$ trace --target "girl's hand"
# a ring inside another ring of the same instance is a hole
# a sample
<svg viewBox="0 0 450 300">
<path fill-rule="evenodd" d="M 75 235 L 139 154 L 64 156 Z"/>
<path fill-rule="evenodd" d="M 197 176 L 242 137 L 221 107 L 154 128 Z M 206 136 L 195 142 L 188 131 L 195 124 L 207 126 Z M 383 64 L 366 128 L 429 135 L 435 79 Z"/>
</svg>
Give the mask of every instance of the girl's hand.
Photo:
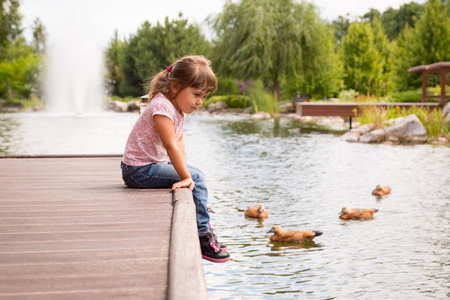
<svg viewBox="0 0 450 300">
<path fill-rule="evenodd" d="M 195 185 L 195 182 L 191 179 L 193 178 L 187 178 L 175 183 L 172 187 L 172 191 L 178 188 L 188 187 L 191 191 L 192 191 Z"/>
</svg>

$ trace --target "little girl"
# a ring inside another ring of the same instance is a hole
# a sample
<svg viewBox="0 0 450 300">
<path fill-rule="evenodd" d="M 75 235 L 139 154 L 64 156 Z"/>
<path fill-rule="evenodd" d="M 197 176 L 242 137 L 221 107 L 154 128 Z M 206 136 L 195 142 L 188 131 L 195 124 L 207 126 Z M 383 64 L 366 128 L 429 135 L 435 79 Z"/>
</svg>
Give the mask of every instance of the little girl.
<svg viewBox="0 0 450 300">
<path fill-rule="evenodd" d="M 202 257 L 207 260 L 220 263 L 228 261 L 230 257 L 226 246 L 218 241 L 209 224 L 210 219 L 207 204 L 208 193 L 204 175 L 200 170 L 185 163 L 183 132 L 185 114 L 190 114 L 201 107 L 205 97 L 217 89 L 217 79 L 210 66 L 210 61 L 202 56 L 185 56 L 153 77 L 150 83 L 149 102 L 136 122 L 128 138 L 121 166 L 123 180 L 128 187 L 139 188 L 170 188 L 174 190 L 178 188 L 187 187 L 192 190 L 195 206 Z"/>
</svg>

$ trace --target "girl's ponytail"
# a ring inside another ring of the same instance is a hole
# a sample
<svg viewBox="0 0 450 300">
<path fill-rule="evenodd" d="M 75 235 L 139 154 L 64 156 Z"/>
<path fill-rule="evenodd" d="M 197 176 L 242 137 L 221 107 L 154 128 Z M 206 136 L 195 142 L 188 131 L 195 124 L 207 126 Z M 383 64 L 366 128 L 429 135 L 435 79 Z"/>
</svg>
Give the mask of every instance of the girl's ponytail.
<svg viewBox="0 0 450 300">
<path fill-rule="evenodd" d="M 155 96 L 159 93 L 161 93 L 165 95 L 169 92 L 171 80 L 169 77 L 170 73 L 169 70 L 166 69 L 156 74 L 152 79 L 150 83 L 150 87 L 149 96 L 148 102 Z"/>
</svg>

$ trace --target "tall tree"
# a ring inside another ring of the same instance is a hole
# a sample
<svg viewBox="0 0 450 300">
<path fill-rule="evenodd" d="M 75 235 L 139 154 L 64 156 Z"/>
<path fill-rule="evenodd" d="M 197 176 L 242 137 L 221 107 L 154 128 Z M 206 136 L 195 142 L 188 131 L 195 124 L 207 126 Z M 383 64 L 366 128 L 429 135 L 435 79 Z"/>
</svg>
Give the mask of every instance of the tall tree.
<svg viewBox="0 0 450 300">
<path fill-rule="evenodd" d="M 346 15 L 340 15 L 337 20 L 333 20 L 331 25 L 334 31 L 335 37 L 337 41 L 338 44 L 340 45 L 344 36 L 347 35 L 349 26 L 350 26 L 350 17 L 348 12 Z"/>
<path fill-rule="evenodd" d="M 373 33 L 373 43 L 377 50 L 379 54 L 379 58 L 381 66 L 381 73 L 378 80 L 374 84 L 375 89 L 374 91 L 376 95 L 385 95 L 391 91 L 393 87 L 391 83 L 392 65 L 392 47 L 388 39 L 385 31 L 380 20 L 376 17 L 371 21 L 371 25 Z"/>
<path fill-rule="evenodd" d="M 344 83 L 346 87 L 354 89 L 360 93 L 372 95 L 377 93 L 379 82 L 381 80 L 384 62 L 374 43 L 374 34 L 371 25 L 366 22 L 358 22 L 354 21 L 349 28 L 348 35 L 343 39 L 342 48 L 342 52 L 344 68 Z"/>
<path fill-rule="evenodd" d="M 408 73 L 409 68 L 419 65 L 426 65 L 442 61 L 450 61 L 450 18 L 448 14 L 446 6 L 440 0 L 429 0 L 425 5 L 425 11 L 416 23 L 414 28 L 408 27 L 401 33 L 397 41 L 397 47 L 395 53 L 395 76 L 394 78 L 397 83 L 400 90 L 405 90 L 409 88 L 417 88 L 421 86 L 421 74 L 417 73 Z"/>
<path fill-rule="evenodd" d="M 19 12 L 19 7 L 20 5 L 19 0 L 0 0 L 0 60 L 4 59 L 5 47 L 12 41 L 22 33 L 21 24 L 22 17 Z"/>
<path fill-rule="evenodd" d="M 383 26 L 389 39 L 392 40 L 396 39 L 400 33 L 405 27 L 407 25 L 410 27 L 414 27 L 416 20 L 420 18 L 424 11 L 424 6 L 414 2 L 410 2 L 412 3 L 407 3 L 400 6 L 399 9 L 394 9 L 390 7 L 383 13 L 381 18 Z"/>
<path fill-rule="evenodd" d="M 296 77 L 286 77 L 284 81 L 283 90 L 283 95 L 289 98 L 294 96 L 299 92 L 304 96 L 311 96 L 316 98 L 320 98 L 325 96 L 330 97 L 335 96 L 340 90 L 342 83 L 343 66 L 340 58 L 336 50 L 336 40 L 334 35 L 334 31 L 331 25 L 320 23 L 317 26 L 322 27 L 318 32 L 319 36 L 315 38 L 321 41 L 320 45 L 316 49 L 317 56 L 314 65 L 314 69 L 310 68 L 307 72 L 302 72 Z"/>
<path fill-rule="evenodd" d="M 188 54 L 206 54 L 209 45 L 197 24 L 189 24 L 187 19 L 184 19 L 180 13 L 179 19 L 171 21 L 167 18 L 163 24 L 158 23 L 153 28 L 149 22 L 145 22 L 138 30 L 137 34 L 129 38 L 128 42 L 124 43 L 119 55 L 120 69 L 124 77 L 119 86 L 119 92 L 124 95 L 138 96 L 146 91 L 145 83 L 149 76 L 162 70 L 178 58 Z"/>
<path fill-rule="evenodd" d="M 108 90 L 108 94 L 122 96 L 119 91 L 119 85 L 123 78 L 123 75 L 120 70 L 119 65 L 120 65 L 119 60 L 119 55 L 121 47 L 123 43 L 119 39 L 117 30 L 115 30 L 114 36 L 111 40 L 105 52 L 105 62 L 107 70 L 106 78 L 106 85 Z"/>
<path fill-rule="evenodd" d="M 216 19 L 210 20 L 216 34 L 213 60 L 218 71 L 225 75 L 229 75 L 244 79 L 261 79 L 265 82 L 270 82 L 270 86 L 275 92 L 279 100 L 281 96 L 280 83 L 283 78 L 294 78 L 309 72 L 314 72 L 319 68 L 321 51 L 320 29 L 323 22 L 319 17 L 315 6 L 307 2 L 298 3 L 292 0 L 273 1 L 269 0 L 246 0 L 236 3 L 227 0 L 222 13 L 218 15 Z"/>
<path fill-rule="evenodd" d="M 369 12 L 363 15 L 362 20 L 370 23 L 375 19 L 379 20 L 381 18 L 381 14 L 380 13 L 377 9 L 371 8 L 370 8 Z"/>
<path fill-rule="evenodd" d="M 47 40 L 47 35 L 45 26 L 43 24 L 39 18 L 36 18 L 33 23 L 32 29 L 33 33 L 33 45 L 35 53 L 41 54 L 45 53 Z"/>
</svg>

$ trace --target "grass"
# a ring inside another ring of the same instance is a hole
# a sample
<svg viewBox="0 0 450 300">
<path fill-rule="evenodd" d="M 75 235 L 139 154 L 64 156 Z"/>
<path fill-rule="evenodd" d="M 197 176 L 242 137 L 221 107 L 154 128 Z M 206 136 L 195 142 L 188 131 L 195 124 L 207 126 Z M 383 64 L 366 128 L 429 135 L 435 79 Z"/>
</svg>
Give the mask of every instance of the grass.
<svg viewBox="0 0 450 300">
<path fill-rule="evenodd" d="M 105 97 L 106 102 L 107 101 L 111 100 L 116 101 L 126 102 L 135 101 L 140 101 L 140 98 L 138 97 L 133 97 L 129 96 L 125 97 L 114 96 L 110 97 Z"/>
<path fill-rule="evenodd" d="M 267 112 L 272 115 L 278 114 L 278 106 L 279 104 L 276 97 L 273 93 L 266 91 L 263 86 L 262 82 L 256 80 L 254 87 L 249 93 L 249 94 L 255 113 L 262 112 L 262 111 Z"/>
<path fill-rule="evenodd" d="M 371 123 L 375 124 L 376 128 L 384 128 L 388 120 L 407 116 L 411 114 L 415 114 L 423 124 L 430 140 L 435 140 L 442 136 L 446 136 L 449 140 L 450 136 L 450 122 L 443 122 L 442 108 L 432 109 L 425 107 L 411 107 L 407 109 L 398 107 L 390 107 L 386 109 L 378 107 L 369 107 L 364 108 L 361 115 L 355 119 L 362 124 L 366 124 Z"/>
</svg>

